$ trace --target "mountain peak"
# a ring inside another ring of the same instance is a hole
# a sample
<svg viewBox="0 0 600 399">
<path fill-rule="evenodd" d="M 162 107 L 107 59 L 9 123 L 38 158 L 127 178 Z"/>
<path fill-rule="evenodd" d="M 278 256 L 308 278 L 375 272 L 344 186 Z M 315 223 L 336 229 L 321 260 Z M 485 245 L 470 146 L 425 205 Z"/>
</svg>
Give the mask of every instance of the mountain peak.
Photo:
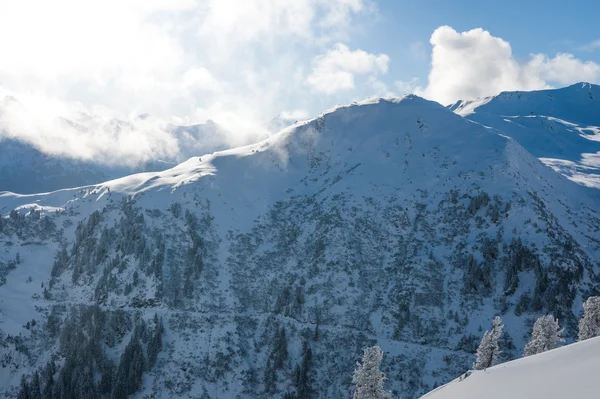
<svg viewBox="0 0 600 399">
<path fill-rule="evenodd" d="M 600 88 L 597 84 L 592 83 L 583 81 L 576 83 L 575 83 L 565 88 L 592 88 L 597 87 L 595 88 Z"/>
<path fill-rule="evenodd" d="M 372 97 L 359 101 L 355 101 L 349 104 L 339 104 L 321 113 L 320 117 L 338 112 L 348 112 L 346 110 L 353 109 L 353 108 L 378 105 L 383 108 L 392 107 L 396 107 L 400 109 L 415 111 L 419 109 L 436 109 L 442 112 L 446 112 L 448 110 L 437 102 L 429 100 L 413 94 L 407 94 L 402 96 Z"/>
</svg>

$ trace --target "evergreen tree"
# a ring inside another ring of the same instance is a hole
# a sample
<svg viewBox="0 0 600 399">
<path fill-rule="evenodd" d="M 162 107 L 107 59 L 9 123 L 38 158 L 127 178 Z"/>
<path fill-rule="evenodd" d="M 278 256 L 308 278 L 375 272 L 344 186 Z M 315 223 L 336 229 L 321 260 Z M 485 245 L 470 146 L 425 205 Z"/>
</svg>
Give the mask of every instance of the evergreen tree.
<svg viewBox="0 0 600 399">
<path fill-rule="evenodd" d="M 115 371 L 115 367 L 110 360 L 106 359 L 100 366 L 101 377 L 98 383 L 98 389 L 100 395 L 106 395 L 111 393 L 113 388 Z"/>
<path fill-rule="evenodd" d="M 272 354 L 273 354 L 274 365 L 275 369 L 282 369 L 286 360 L 288 356 L 288 348 L 286 335 L 286 331 L 283 326 L 277 335 L 275 340 Z"/>
<path fill-rule="evenodd" d="M 285 327 L 282 326 L 280 330 L 276 328 L 274 338 L 273 338 L 271 350 L 267 359 L 267 363 L 265 368 L 264 377 L 265 389 L 267 393 L 271 394 L 275 393 L 277 378 L 276 374 L 277 370 L 283 369 L 286 360 L 288 356 L 288 348 Z"/>
<path fill-rule="evenodd" d="M 44 387 L 42 393 L 44 398 L 52 398 L 52 393 L 54 382 L 54 375 L 56 372 L 56 367 L 54 361 L 50 360 L 45 366 L 43 371 Z"/>
<path fill-rule="evenodd" d="M 526 345 L 524 351 L 524 356 L 528 356 L 538 354 L 558 347 L 560 342 L 565 341 L 560 337 L 564 330 L 560 329 L 558 321 L 551 315 L 539 317 L 534 324 L 530 341 Z"/>
<path fill-rule="evenodd" d="M 583 304 L 584 314 L 579 323 L 579 335 L 578 340 L 581 341 L 598 336 L 600 336 L 600 296 L 592 296 Z"/>
<path fill-rule="evenodd" d="M 386 379 L 385 373 L 380 371 L 380 364 L 383 358 L 383 351 L 377 346 L 365 348 L 363 355 L 362 363 L 357 363 L 353 378 L 353 382 L 356 386 L 352 399 L 391 399 L 391 393 L 384 390 L 383 386 Z"/>
<path fill-rule="evenodd" d="M 21 378 L 20 386 L 19 391 L 17 395 L 17 399 L 30 399 L 31 397 L 31 393 L 30 386 L 24 374 Z"/>
<path fill-rule="evenodd" d="M 30 390 L 31 398 L 34 399 L 42 399 L 42 393 L 40 389 L 40 381 L 39 372 L 35 372 L 33 376 Z"/>
<path fill-rule="evenodd" d="M 295 399 L 307 399 L 311 397 L 310 369 L 312 364 L 312 351 L 305 340 L 302 349 L 302 360 L 301 364 L 296 366 L 294 373 L 296 392 Z"/>
<path fill-rule="evenodd" d="M 162 317 L 160 320 L 157 314 L 155 314 L 154 319 L 154 323 L 155 327 L 154 332 L 148 344 L 147 350 L 148 354 L 148 369 L 151 369 L 154 365 L 156 361 L 158 355 L 162 349 L 162 340 L 163 328 Z"/>
<path fill-rule="evenodd" d="M 139 337 L 137 329 L 136 329 L 124 351 L 122 356 L 116 373 L 115 382 L 113 393 L 113 398 L 117 399 L 122 398 L 124 399 L 137 391 L 141 388 L 142 378 L 145 364 L 142 347 L 139 341 Z"/>
<path fill-rule="evenodd" d="M 500 353 L 499 344 L 499 340 L 502 334 L 503 325 L 500 317 L 496 316 L 493 321 L 492 329 L 485 332 L 476 353 L 476 360 L 473 366 L 473 370 L 483 370 L 494 365 L 496 362 Z"/>
</svg>

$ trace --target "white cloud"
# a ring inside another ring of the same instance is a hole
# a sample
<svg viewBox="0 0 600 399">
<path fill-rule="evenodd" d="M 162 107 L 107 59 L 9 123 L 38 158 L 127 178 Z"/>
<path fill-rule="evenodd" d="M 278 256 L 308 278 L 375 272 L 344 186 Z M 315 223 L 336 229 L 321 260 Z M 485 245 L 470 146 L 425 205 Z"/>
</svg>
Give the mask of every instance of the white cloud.
<svg viewBox="0 0 600 399">
<path fill-rule="evenodd" d="M 327 8 L 325 16 L 320 23 L 320 26 L 326 28 L 334 28 L 342 26 L 348 26 L 351 21 L 351 14 L 360 12 L 369 7 L 364 0 L 339 0 L 335 1 L 325 0 L 321 0 L 320 3 Z"/>
<path fill-rule="evenodd" d="M 566 85 L 580 81 L 597 82 L 600 80 L 600 64 L 589 61 L 585 62 L 568 53 L 560 53 L 551 58 L 543 54 L 533 54 L 531 59 L 524 67 L 528 74 L 537 76 L 546 81 Z"/>
<path fill-rule="evenodd" d="M 432 63 L 426 88 L 415 88 L 416 93 L 445 104 L 462 99 L 471 99 L 483 96 L 494 95 L 502 91 L 515 90 L 532 90 L 552 87 L 555 84 L 565 85 L 584 80 L 595 82 L 600 81 L 600 65 L 592 62 L 584 62 L 569 54 L 557 54 L 554 58 L 541 54 L 532 54 L 529 60 L 521 63 L 514 58 L 510 44 L 499 37 L 495 37 L 481 28 L 459 33 L 449 26 L 443 26 L 436 29 L 429 40 L 432 45 Z"/>
<path fill-rule="evenodd" d="M 600 48 L 600 39 L 598 39 L 593 41 L 592 41 L 578 48 L 581 50 L 588 51 L 594 51 Z"/>
<path fill-rule="evenodd" d="M 370 0 L 207 0 L 203 2 L 205 11 L 198 21 L 198 35 L 206 45 L 206 51 L 213 62 L 228 62 L 230 57 L 238 51 L 244 51 L 244 47 L 252 43 L 258 43 L 267 48 L 273 49 L 278 47 L 279 40 L 285 40 L 287 46 L 299 45 L 303 46 L 346 39 L 352 18 L 359 13 L 371 11 Z"/>
<path fill-rule="evenodd" d="M 306 119 L 310 116 L 306 110 L 297 109 L 299 110 L 283 111 L 279 116 L 279 118 L 288 121 L 293 121 Z"/>
<path fill-rule="evenodd" d="M 385 54 L 374 55 L 363 50 L 350 50 L 348 46 L 338 43 L 334 47 L 325 54 L 316 57 L 313 62 L 314 66 L 309 76 L 307 77 L 306 82 L 314 91 L 329 94 L 354 88 L 354 74 L 371 74 L 386 73 L 388 68 L 390 58 Z"/>
<path fill-rule="evenodd" d="M 365 83 L 367 89 L 370 97 L 386 97 L 395 96 L 396 94 L 394 91 L 389 89 L 387 84 L 375 76 L 370 76 Z"/>
<path fill-rule="evenodd" d="M 222 90 L 221 84 L 212 74 L 212 73 L 205 68 L 199 67 L 186 71 L 183 77 L 183 81 L 184 87 L 189 88 L 195 88 L 206 91 L 218 92 Z"/>
<path fill-rule="evenodd" d="M 425 60 L 427 57 L 427 51 L 425 46 L 423 42 L 419 41 L 414 41 L 416 42 L 411 43 L 409 47 L 410 53 L 415 59 L 420 60 Z"/>
<path fill-rule="evenodd" d="M 4 76 L 20 78 L 20 84 L 32 80 L 39 84 L 49 84 L 64 80 L 69 76 L 75 79 L 83 79 L 98 85 L 106 84 L 107 77 L 119 76 L 119 84 L 135 85 L 146 77 L 163 77 L 177 67 L 183 56 L 180 46 L 161 27 L 147 22 L 148 14 L 154 11 L 150 5 L 142 2 L 125 1 L 121 3 L 114 1 L 98 3 L 84 3 L 74 0 L 59 0 L 51 2 L 25 0 L 17 2 L 3 2 L 0 6 L 0 47 L 3 51 L 3 61 L 0 67 L 0 73 Z M 164 9 L 165 5 L 155 1 L 154 6 Z"/>
<path fill-rule="evenodd" d="M 396 87 L 401 94 L 408 94 L 413 93 L 419 88 L 420 80 L 420 79 L 415 77 L 407 81 L 398 80 L 394 82 L 395 87 Z"/>
<path fill-rule="evenodd" d="M 80 104 L 67 106 L 62 102 L 36 93 L 34 96 L 22 95 L 20 100 L 9 100 L 5 98 L 0 104 L 0 140 L 4 138 L 18 139 L 31 144 L 36 148 L 48 154 L 109 164 L 135 165 L 142 162 L 164 158 L 176 158 L 179 152 L 178 140 L 168 132 L 168 127 L 165 123 L 141 119 L 125 122 L 114 119 L 112 114 L 96 108 L 93 113 Z M 65 117 L 56 117 L 61 114 Z"/>
</svg>

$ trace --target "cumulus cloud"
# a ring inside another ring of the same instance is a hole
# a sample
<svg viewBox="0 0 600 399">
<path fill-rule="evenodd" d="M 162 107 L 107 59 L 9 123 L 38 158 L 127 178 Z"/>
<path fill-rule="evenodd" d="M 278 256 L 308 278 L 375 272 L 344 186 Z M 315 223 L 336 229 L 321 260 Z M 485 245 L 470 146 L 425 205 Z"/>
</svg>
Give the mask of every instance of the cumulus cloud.
<svg viewBox="0 0 600 399">
<path fill-rule="evenodd" d="M 536 54 L 532 55 L 531 59 L 524 67 L 528 74 L 539 77 L 545 81 L 565 85 L 574 83 L 580 81 L 597 82 L 600 78 L 600 64 L 589 61 L 585 62 L 568 53 L 560 53 L 551 58 L 543 54 Z"/>
<path fill-rule="evenodd" d="M 338 43 L 334 47 L 325 54 L 317 56 L 314 60 L 314 66 L 311 73 L 307 77 L 306 82 L 314 91 L 329 94 L 354 88 L 354 78 L 355 74 L 366 74 L 375 75 L 379 73 L 386 73 L 390 59 L 388 55 L 384 54 L 375 55 L 362 50 L 350 50 L 348 46 Z"/>
<path fill-rule="evenodd" d="M 600 81 L 600 65 L 592 62 L 585 62 L 570 54 L 558 54 L 552 57 L 542 54 L 532 54 L 525 62 L 520 62 L 513 56 L 510 44 L 504 40 L 480 28 L 464 32 L 458 32 L 448 26 L 442 26 L 435 30 L 430 39 L 432 47 L 432 60 L 427 87 L 414 89 L 416 93 L 444 104 L 448 104 L 461 99 L 469 99 L 497 94 L 502 91 L 542 89 L 552 87 L 556 84 L 566 85 L 584 80 L 592 82 Z"/>
</svg>

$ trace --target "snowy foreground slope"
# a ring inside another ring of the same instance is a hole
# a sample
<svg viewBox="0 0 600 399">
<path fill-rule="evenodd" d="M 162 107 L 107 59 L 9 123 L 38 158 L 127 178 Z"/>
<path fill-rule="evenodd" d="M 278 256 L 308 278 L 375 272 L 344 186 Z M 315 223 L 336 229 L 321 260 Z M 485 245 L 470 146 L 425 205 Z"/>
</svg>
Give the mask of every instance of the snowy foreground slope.
<svg viewBox="0 0 600 399">
<path fill-rule="evenodd" d="M 472 120 L 500 130 L 516 140 L 530 152 L 546 164 L 575 182 L 594 188 L 600 188 L 600 86 L 587 83 L 578 83 L 565 88 L 527 92 L 504 92 L 496 96 L 483 98 L 471 101 L 460 101 L 448 107 L 453 111 Z"/>
<path fill-rule="evenodd" d="M 600 338 L 594 338 L 585 341 L 576 343 L 536 355 L 501 364 L 485 370 L 471 372 L 469 376 L 464 375 L 449 383 L 423 396 L 422 399 L 477 399 L 481 398 L 494 399 L 516 398 L 538 399 L 561 399 L 566 398 L 593 399 L 598 397 L 597 370 L 600 357 Z"/>
<path fill-rule="evenodd" d="M 466 119 L 437 104 L 412 95 L 336 108 L 312 120 L 299 123 L 258 144 L 196 157 L 163 172 L 138 174 L 92 186 L 31 195 L 0 193 L 0 392 L 15 398 L 22 375 L 31 383 L 39 370 L 40 387 L 57 395 L 120 397 L 284 398 L 344 398 L 350 396 L 352 371 L 365 346 L 377 344 L 386 352 L 383 367 L 395 396 L 415 398 L 469 370 L 479 338 L 496 313 L 506 322 L 501 346 L 506 360 L 520 356 L 534 319 L 547 312 L 556 315 L 572 339 L 583 300 L 599 290 L 600 233 L 599 203 L 588 188 L 576 184 L 552 170 L 503 133 Z"/>
</svg>

